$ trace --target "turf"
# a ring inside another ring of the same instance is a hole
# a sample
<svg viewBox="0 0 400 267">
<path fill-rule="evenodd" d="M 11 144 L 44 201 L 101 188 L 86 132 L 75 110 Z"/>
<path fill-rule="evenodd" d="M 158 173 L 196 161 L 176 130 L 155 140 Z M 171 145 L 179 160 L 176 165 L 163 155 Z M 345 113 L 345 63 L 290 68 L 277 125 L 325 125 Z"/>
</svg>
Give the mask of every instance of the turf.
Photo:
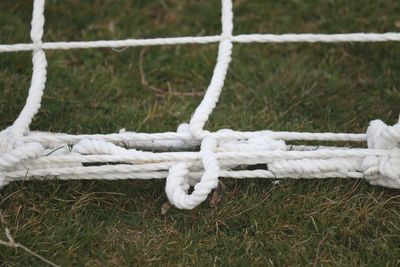
<svg viewBox="0 0 400 267">
<path fill-rule="evenodd" d="M 363 181 L 328 179 L 324 180 L 283 180 L 277 183 L 266 180 L 222 180 L 222 202 L 212 208 L 206 203 L 192 211 L 169 209 L 165 215 L 160 212 L 166 200 L 163 181 L 57 181 L 12 183 L 0 192 L 0 239 L 6 239 L 2 229 L 9 227 L 15 240 L 57 264 L 82 266 L 183 265 L 358 266 L 395 266 L 400 264 L 400 191 L 371 186 Z M 396 123 L 400 109 L 400 44 L 394 43 L 364 44 L 236 44 L 233 51 L 233 60 L 220 102 L 207 125 L 208 129 L 232 128 L 238 130 L 266 129 L 300 131 L 364 132 L 370 120 L 380 118 L 389 124 Z M 77 133 L 111 133 L 123 128 L 135 131 L 157 132 L 176 129 L 180 122 L 188 121 L 209 82 L 217 53 L 217 44 L 142 48 L 48 51 L 48 81 L 42 107 L 30 129 Z M 136 38 L 218 34 L 220 30 L 220 1 L 170 0 L 151 1 L 47 0 L 45 41 Z M 289 1 L 235 0 L 234 4 L 235 14 L 235 33 L 296 33 L 377 32 L 400 31 L 400 2 L 394 0 L 360 1 Z M 14 121 L 25 101 L 31 73 L 31 52 L 0 54 L 0 129 L 8 126 Z M 29 42 L 31 1 L 1 0 L 0 5 L 0 43 Z M 22 250 L 0 246 L 0 258 L 4 266 L 42 266 L 42 262 Z M 145 76 L 147 84 L 142 82 L 141 71 Z"/>
</svg>

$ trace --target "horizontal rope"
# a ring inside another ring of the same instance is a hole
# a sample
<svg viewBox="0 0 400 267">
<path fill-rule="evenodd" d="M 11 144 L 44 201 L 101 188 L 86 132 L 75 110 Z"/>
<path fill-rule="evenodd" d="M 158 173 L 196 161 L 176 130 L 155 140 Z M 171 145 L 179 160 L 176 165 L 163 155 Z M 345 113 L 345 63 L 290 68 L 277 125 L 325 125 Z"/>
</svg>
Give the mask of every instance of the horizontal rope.
<svg viewBox="0 0 400 267">
<path fill-rule="evenodd" d="M 273 160 L 284 159 L 289 160 L 302 159 L 306 158 L 311 159 L 320 159 L 346 157 L 344 158 L 353 157 L 382 156 L 390 155 L 390 152 L 386 150 L 372 149 L 361 149 L 342 149 L 328 150 L 324 149 L 311 151 L 267 151 L 245 152 L 220 152 L 216 153 L 217 158 L 221 160 L 236 160 L 241 165 L 241 160 L 252 159 L 261 159 L 261 161 L 254 162 L 254 164 L 269 162 Z M 73 163 L 120 162 L 143 163 L 147 162 L 166 161 L 200 160 L 201 156 L 198 152 L 166 152 L 162 153 L 142 152 L 138 152 L 134 154 L 108 155 L 75 155 L 47 156 L 41 157 L 30 162 L 33 164 L 60 163 Z"/>
<path fill-rule="evenodd" d="M 166 132 L 160 133 L 141 133 L 129 132 L 110 134 L 88 134 L 76 135 L 59 133 L 39 132 L 31 132 L 30 135 L 20 138 L 25 142 L 56 143 L 68 143 L 72 144 L 84 139 L 98 139 L 113 142 L 131 142 L 163 140 L 194 141 L 189 133 Z M 302 140 L 307 141 L 327 141 L 360 142 L 366 141 L 366 134 L 348 133 L 333 133 L 327 132 L 323 133 L 301 132 L 271 131 L 259 131 L 249 132 L 232 131 L 228 132 L 213 132 L 208 134 L 217 139 L 222 138 L 247 139 L 262 134 L 274 139 L 280 139 L 288 141 Z M 201 141 L 197 141 L 198 144 Z"/>
<path fill-rule="evenodd" d="M 136 168 L 134 166 L 128 165 L 117 165 L 110 168 L 106 166 L 100 166 L 91 169 L 93 173 L 88 173 L 86 169 L 82 172 L 78 168 L 62 169 L 56 169 L 53 174 L 47 169 L 33 169 L 28 172 L 19 170 L 10 172 L 6 174 L 6 178 L 9 182 L 23 180 L 97 180 L 109 180 L 132 179 L 141 179 L 145 180 L 156 179 L 166 179 L 168 172 L 164 171 L 131 172 Z M 265 178 L 273 179 L 290 178 L 299 179 L 330 178 L 334 177 L 339 178 L 363 178 L 364 176 L 362 172 L 350 171 L 344 171 L 313 173 L 300 173 L 295 177 L 291 176 L 281 177 L 276 176 L 273 172 L 266 170 L 253 170 L 249 171 L 245 170 L 240 171 L 222 170 L 219 175 L 220 177 L 237 179 L 252 178 Z M 203 172 L 193 172 L 188 174 L 189 178 L 190 178 L 198 181 Z"/>
<path fill-rule="evenodd" d="M 6 178 L 8 182 L 16 181 L 35 180 L 109 180 L 113 181 L 118 180 L 141 179 L 142 180 L 165 179 L 168 175 L 168 171 L 138 172 L 134 173 L 130 172 L 115 172 L 115 170 L 124 168 L 125 166 L 116 167 L 113 172 L 108 172 L 108 168 L 101 168 L 101 166 L 92 174 L 80 174 L 78 175 L 74 174 L 56 175 L 50 174 L 44 170 L 32 170 L 31 172 L 15 171 L 8 173 L 7 174 Z M 295 177 L 277 177 L 273 172 L 266 170 L 258 170 L 248 171 L 244 170 L 240 171 L 222 170 L 219 175 L 220 177 L 238 179 L 254 179 L 258 178 L 271 179 L 284 179 L 288 178 L 301 179 L 325 179 L 334 177 L 347 179 L 351 178 L 356 179 L 360 179 L 364 178 L 364 173 L 352 171 L 342 172 L 338 171 L 334 172 L 314 173 L 300 173 Z M 192 179 L 192 183 L 196 183 L 200 178 L 203 172 L 192 172 L 188 174 L 188 178 Z"/>
<path fill-rule="evenodd" d="M 29 43 L 21 43 L 5 45 L 0 45 L 0 52 L 7 52 L 30 51 L 39 48 L 46 50 L 61 50 L 74 49 L 97 48 L 116 48 L 142 46 L 173 45 L 180 44 L 197 44 L 216 43 L 229 38 L 232 42 L 241 43 L 297 43 L 301 42 L 310 43 L 321 42 L 326 43 L 349 42 L 377 42 L 400 41 L 400 33 L 395 33 L 389 32 L 387 33 L 360 33 L 338 34 L 253 34 L 242 34 L 230 37 L 219 35 L 209 36 L 187 37 L 154 38 L 144 39 L 109 40 L 85 41 L 57 42 L 46 42 L 37 44 Z"/>
</svg>

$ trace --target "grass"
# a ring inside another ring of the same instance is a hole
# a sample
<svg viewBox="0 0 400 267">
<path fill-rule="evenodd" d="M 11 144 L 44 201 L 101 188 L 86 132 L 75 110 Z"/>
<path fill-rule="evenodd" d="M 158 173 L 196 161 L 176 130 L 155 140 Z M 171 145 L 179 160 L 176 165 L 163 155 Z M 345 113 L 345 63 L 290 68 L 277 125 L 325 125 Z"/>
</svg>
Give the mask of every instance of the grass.
<svg viewBox="0 0 400 267">
<path fill-rule="evenodd" d="M 16 241 L 54 262 L 63 266 L 136 265 L 249 265 L 292 266 L 304 265 L 325 266 L 395 266 L 400 264 L 400 191 L 367 185 L 364 181 L 328 179 L 324 180 L 284 180 L 276 184 L 263 180 L 223 180 L 223 201 L 213 209 L 206 203 L 192 211 L 169 210 L 164 216 L 160 210 L 167 200 L 164 191 L 164 181 L 57 181 L 12 183 L 0 192 L 0 239 L 6 240 L 2 229 L 8 227 Z M 231 128 L 239 130 L 271 129 L 275 130 L 364 132 L 370 120 L 380 118 L 391 124 L 396 123 L 400 108 L 400 44 L 395 43 L 365 44 L 235 44 L 233 60 L 219 104 L 207 125 L 207 129 Z M 183 121 L 188 121 L 210 79 L 217 51 L 217 44 L 124 49 L 118 52 L 111 49 L 48 51 L 48 81 L 42 107 L 30 128 L 72 133 L 111 133 L 123 128 L 136 131 L 153 132 L 173 130 Z M 45 41 L 114 39 L 218 34 L 220 30 L 220 5 L 218 1 L 173 0 L 157 1 L 66 1 L 48 0 L 46 4 L 46 20 Z M 400 2 L 394 0 L 360 1 L 292 1 L 235 0 L 234 4 L 235 14 L 235 34 L 259 32 L 268 33 L 304 32 L 325 33 L 364 31 L 369 32 L 399 31 Z M 14 121 L 25 100 L 31 73 L 31 54 L 27 52 L 0 54 L 0 129 L 8 126 Z M 0 43 L 29 42 L 31 2 L 2 0 L 0 4 Z M 4 266 L 42 266 L 42 262 L 21 250 L 0 246 L 0 258 Z M 149 86 L 142 85 L 140 67 L 145 74 Z M 160 89 L 164 93 L 155 93 L 151 86 Z"/>
</svg>

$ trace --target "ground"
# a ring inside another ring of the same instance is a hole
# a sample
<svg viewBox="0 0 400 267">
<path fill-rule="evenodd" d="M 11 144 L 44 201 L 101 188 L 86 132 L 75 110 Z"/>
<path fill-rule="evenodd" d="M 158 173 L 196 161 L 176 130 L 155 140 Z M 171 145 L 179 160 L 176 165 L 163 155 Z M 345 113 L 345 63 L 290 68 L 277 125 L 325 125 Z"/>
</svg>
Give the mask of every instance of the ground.
<svg viewBox="0 0 400 267">
<path fill-rule="evenodd" d="M 190 212 L 171 208 L 163 216 L 162 207 L 167 201 L 164 191 L 164 181 L 57 181 L 12 183 L 0 191 L 0 239 L 6 240 L 2 229 L 8 227 L 16 241 L 55 263 L 62 265 L 114 266 L 121 265 L 235 265 L 394 266 L 400 264 L 400 191 L 371 186 L 365 181 L 338 179 L 314 180 L 283 180 L 277 183 L 267 180 L 222 180 L 222 201 L 213 208 L 207 202 Z M 400 110 L 400 44 L 391 42 L 370 44 L 236 44 L 233 51 L 233 60 L 219 104 L 207 125 L 207 129 L 232 128 L 238 130 L 257 130 L 262 129 L 307 131 L 364 132 L 372 119 L 380 118 L 390 125 L 396 123 Z M 30 129 L 75 133 L 111 133 L 123 128 L 134 131 L 153 132 L 175 130 L 181 122 L 188 121 L 209 82 L 216 57 L 217 44 L 142 48 L 48 51 L 48 79 L 42 107 Z M 168 0 L 151 1 L 47 0 L 44 41 L 61 41 L 162 37 L 196 35 L 214 35 L 220 32 L 220 1 Z M 234 4 L 235 16 L 235 33 L 314 33 L 381 32 L 400 31 L 400 2 L 395 0 L 323 1 L 292 1 L 236 0 Z M 15 120 L 25 100 L 31 73 L 31 52 L 0 54 L 0 129 L 9 126 Z M 31 1 L 1 0 L 0 5 L 0 43 L 29 42 Z M 0 258 L 5 266 L 40 266 L 44 263 L 21 250 L 0 246 Z"/>
</svg>

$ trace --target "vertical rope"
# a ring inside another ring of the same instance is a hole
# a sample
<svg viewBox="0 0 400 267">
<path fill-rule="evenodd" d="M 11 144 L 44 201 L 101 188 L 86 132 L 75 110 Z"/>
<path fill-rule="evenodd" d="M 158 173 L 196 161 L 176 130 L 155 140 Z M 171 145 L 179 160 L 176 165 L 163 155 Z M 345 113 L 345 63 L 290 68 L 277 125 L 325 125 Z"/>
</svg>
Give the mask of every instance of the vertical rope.
<svg viewBox="0 0 400 267">
<path fill-rule="evenodd" d="M 200 139 L 204 138 L 203 128 L 219 99 L 224 83 L 225 78 L 231 61 L 232 47 L 233 17 L 232 4 L 232 0 L 222 0 L 222 14 L 221 18 L 222 28 L 221 40 L 219 45 L 218 52 L 217 62 L 214 69 L 212 78 L 205 95 L 202 101 L 195 111 L 190 122 L 190 131 L 193 137 Z"/>
<path fill-rule="evenodd" d="M 14 123 L 11 130 L 11 135 L 14 139 L 20 137 L 28 130 L 33 118 L 40 108 L 43 94 L 45 88 L 47 63 L 45 54 L 42 48 L 42 43 L 43 29 L 45 20 L 44 15 L 44 10 L 45 0 L 35 0 L 33 6 L 33 12 L 31 24 L 31 30 L 30 34 L 34 47 L 32 59 L 33 67 L 33 71 L 28 96 L 25 105 L 20 114 Z"/>
<path fill-rule="evenodd" d="M 189 170 L 187 164 L 184 162 L 179 163 L 170 168 L 166 183 L 166 193 L 171 203 L 179 208 L 192 209 L 204 201 L 213 188 L 217 187 L 220 168 L 214 152 L 218 142 L 213 138 L 206 136 L 202 129 L 216 105 L 223 87 L 229 64 L 231 60 L 232 48 L 233 14 L 231 0 L 222 0 L 222 11 L 221 17 L 222 29 L 221 40 L 219 45 L 217 61 L 210 84 L 202 101 L 194 113 L 189 125 L 189 130 L 193 138 L 203 139 L 200 152 L 204 168 L 204 172 L 199 183 L 195 185 L 193 193 L 188 195 L 189 184 L 188 179 Z"/>
</svg>

